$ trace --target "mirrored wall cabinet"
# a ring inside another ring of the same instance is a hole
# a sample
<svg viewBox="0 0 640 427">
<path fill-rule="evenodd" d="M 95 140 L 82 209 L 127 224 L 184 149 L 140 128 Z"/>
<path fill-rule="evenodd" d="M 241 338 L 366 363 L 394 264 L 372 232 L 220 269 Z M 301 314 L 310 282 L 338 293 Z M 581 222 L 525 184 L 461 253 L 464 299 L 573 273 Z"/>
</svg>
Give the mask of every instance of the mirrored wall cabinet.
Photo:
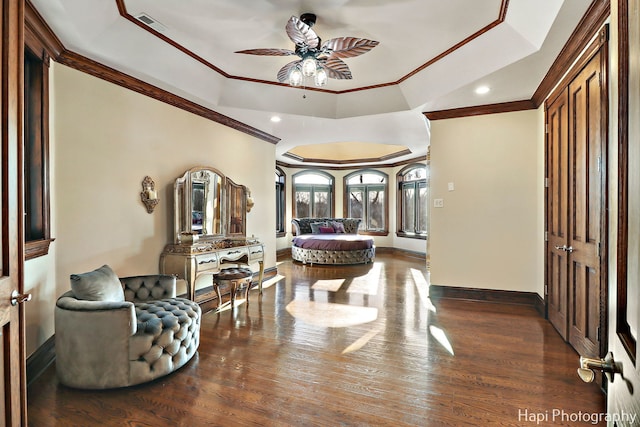
<svg viewBox="0 0 640 427">
<path fill-rule="evenodd" d="M 166 246 L 160 258 L 160 271 L 164 274 L 174 274 L 186 282 L 188 299 L 200 302 L 212 299 L 216 296 L 212 284 L 212 274 L 228 266 L 239 265 L 258 265 L 258 283 L 261 288 L 264 271 L 264 246 L 256 237 L 246 238 L 247 199 L 251 192 L 243 185 L 237 184 L 213 167 L 196 167 L 188 170 L 174 181 L 174 241 Z"/>
</svg>

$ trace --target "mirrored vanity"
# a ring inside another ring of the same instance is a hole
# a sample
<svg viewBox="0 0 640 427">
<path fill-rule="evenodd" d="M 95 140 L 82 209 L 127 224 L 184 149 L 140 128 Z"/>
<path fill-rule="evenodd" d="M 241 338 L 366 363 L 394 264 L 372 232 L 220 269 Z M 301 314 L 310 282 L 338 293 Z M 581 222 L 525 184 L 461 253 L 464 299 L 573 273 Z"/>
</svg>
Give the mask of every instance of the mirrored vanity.
<svg viewBox="0 0 640 427">
<path fill-rule="evenodd" d="M 187 171 L 174 182 L 174 242 L 165 246 L 160 258 L 160 272 L 164 274 L 175 274 L 180 279 L 185 279 L 188 299 L 200 302 L 212 299 L 215 295 L 212 284 L 212 274 L 228 266 L 259 264 L 258 281 L 261 294 L 264 271 L 264 248 L 257 238 L 246 236 L 247 197 L 250 193 L 246 187 L 235 183 L 216 169 L 209 167 L 195 167 Z"/>
</svg>

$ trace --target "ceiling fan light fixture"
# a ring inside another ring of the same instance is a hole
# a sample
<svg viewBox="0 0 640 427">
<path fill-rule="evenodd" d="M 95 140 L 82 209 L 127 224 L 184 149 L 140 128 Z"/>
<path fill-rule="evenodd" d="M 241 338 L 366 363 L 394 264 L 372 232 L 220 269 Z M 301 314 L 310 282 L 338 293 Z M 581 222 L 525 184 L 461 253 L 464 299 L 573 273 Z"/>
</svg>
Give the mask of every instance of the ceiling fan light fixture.
<svg viewBox="0 0 640 427">
<path fill-rule="evenodd" d="M 317 66 L 317 62 L 315 58 L 311 56 L 308 56 L 302 60 L 302 74 L 306 77 L 310 77 L 315 75 L 316 73 Z"/>
<path fill-rule="evenodd" d="M 347 64 L 341 59 L 358 56 L 369 51 L 379 44 L 377 41 L 362 38 L 350 37 L 338 37 L 322 42 L 320 38 L 312 28 L 316 20 L 316 15 L 309 13 L 305 13 L 299 19 L 294 16 L 290 18 L 285 27 L 288 37 L 295 45 L 295 50 L 278 48 L 263 48 L 242 50 L 235 53 L 269 56 L 289 56 L 296 55 L 301 59 L 290 62 L 282 67 L 277 74 L 278 81 L 283 83 L 288 80 L 291 86 L 302 86 L 306 77 L 314 77 L 315 86 L 324 86 L 329 78 L 338 79 L 351 79 L 352 75 Z"/>
<path fill-rule="evenodd" d="M 316 71 L 316 74 L 314 79 L 316 87 L 317 86 L 323 86 L 327 84 L 328 76 L 326 71 L 322 68 L 318 68 Z"/>
<path fill-rule="evenodd" d="M 293 68 L 289 76 L 289 82 L 291 86 L 300 86 L 302 83 L 303 79 L 303 75 L 301 71 L 298 67 L 294 67 L 296 68 Z"/>
</svg>

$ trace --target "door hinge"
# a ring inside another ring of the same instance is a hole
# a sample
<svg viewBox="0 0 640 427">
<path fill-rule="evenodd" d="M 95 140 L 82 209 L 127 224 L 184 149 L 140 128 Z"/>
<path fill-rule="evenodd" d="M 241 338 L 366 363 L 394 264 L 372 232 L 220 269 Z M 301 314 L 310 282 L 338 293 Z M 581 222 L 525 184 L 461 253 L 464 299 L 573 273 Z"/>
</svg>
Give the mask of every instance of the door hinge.
<svg viewBox="0 0 640 427">
<path fill-rule="evenodd" d="M 545 123 L 545 134 L 548 134 L 549 132 L 548 127 L 548 123 Z"/>
<path fill-rule="evenodd" d="M 597 329 L 597 341 L 601 341 L 601 329 L 599 326 Z"/>
<path fill-rule="evenodd" d="M 545 177 L 544 180 L 544 187 L 547 188 L 549 187 L 549 181 L 548 177 Z"/>
<path fill-rule="evenodd" d="M 601 170 L 601 159 L 600 155 L 597 159 L 597 171 L 600 172 Z"/>
<path fill-rule="evenodd" d="M 601 244 L 599 241 L 596 246 L 596 255 L 599 260 L 601 256 Z"/>
<path fill-rule="evenodd" d="M 548 293 L 548 284 L 545 283 L 544 286 L 544 294 L 547 295 Z"/>
<path fill-rule="evenodd" d="M 548 240 L 548 231 L 545 231 L 544 234 L 544 241 L 547 242 Z"/>
</svg>

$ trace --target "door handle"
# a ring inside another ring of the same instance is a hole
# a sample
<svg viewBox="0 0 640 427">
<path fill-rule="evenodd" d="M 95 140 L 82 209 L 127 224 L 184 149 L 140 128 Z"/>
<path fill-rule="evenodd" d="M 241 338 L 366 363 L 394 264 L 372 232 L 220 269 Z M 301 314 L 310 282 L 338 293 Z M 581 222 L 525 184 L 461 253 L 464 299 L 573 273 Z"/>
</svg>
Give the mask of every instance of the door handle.
<svg viewBox="0 0 640 427">
<path fill-rule="evenodd" d="M 610 351 L 604 359 L 585 358 L 581 356 L 579 360 L 580 366 L 577 371 L 580 378 L 585 382 L 589 383 L 593 381 L 595 377 L 594 369 L 604 372 L 610 382 L 613 382 L 613 380 L 615 373 L 622 373 L 618 363 L 613 360 L 613 355 Z"/>
<path fill-rule="evenodd" d="M 565 251 L 571 253 L 574 251 L 574 247 L 573 249 L 572 246 L 568 246 L 570 247 L 565 247 Z"/>
<path fill-rule="evenodd" d="M 566 252 L 571 253 L 575 250 L 572 246 L 568 246 L 568 247 L 565 245 L 559 246 L 557 245 L 553 247 L 558 250 L 562 250 Z"/>
<path fill-rule="evenodd" d="M 31 300 L 32 296 L 31 294 L 20 294 L 17 290 L 13 290 L 11 295 L 11 299 L 10 301 L 12 306 L 15 306 L 22 303 L 27 302 Z"/>
</svg>

